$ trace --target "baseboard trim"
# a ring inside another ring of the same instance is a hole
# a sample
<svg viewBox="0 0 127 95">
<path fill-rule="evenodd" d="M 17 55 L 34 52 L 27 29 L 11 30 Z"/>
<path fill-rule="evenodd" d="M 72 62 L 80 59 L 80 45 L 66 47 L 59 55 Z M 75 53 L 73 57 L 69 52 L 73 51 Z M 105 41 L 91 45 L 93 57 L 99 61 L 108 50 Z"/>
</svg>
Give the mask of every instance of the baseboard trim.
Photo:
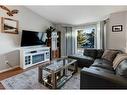
<svg viewBox="0 0 127 95">
<path fill-rule="evenodd" d="M 20 67 L 18 66 L 13 66 L 15 67 L 11 67 L 0 71 L 0 73 L 1 73 L 14 69 Z"/>
</svg>

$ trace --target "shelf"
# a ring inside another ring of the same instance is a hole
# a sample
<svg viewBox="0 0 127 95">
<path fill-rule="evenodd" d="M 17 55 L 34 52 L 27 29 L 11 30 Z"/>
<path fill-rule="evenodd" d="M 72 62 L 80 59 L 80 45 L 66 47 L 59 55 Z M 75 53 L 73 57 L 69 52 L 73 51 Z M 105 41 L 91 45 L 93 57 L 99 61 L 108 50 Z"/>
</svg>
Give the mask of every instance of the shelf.
<svg viewBox="0 0 127 95">
<path fill-rule="evenodd" d="M 53 43 L 53 45 L 55 45 L 54 48 L 56 48 L 57 46 L 58 50 L 58 51 L 54 53 L 51 52 L 51 55 L 50 54 L 51 58 L 50 59 L 58 58 L 61 57 L 61 32 L 60 31 L 58 32 L 57 33 L 56 39 L 58 41 Z M 51 47 L 51 51 L 52 51 L 53 47 L 52 49 L 52 40 L 51 36 L 49 36 L 48 40 L 47 41 L 47 46 Z M 53 34 L 51 34 L 52 33 L 46 35 L 51 35 Z"/>
<path fill-rule="evenodd" d="M 65 84 L 72 76 L 72 75 L 68 76 L 65 76 L 60 79 L 57 84 L 57 88 L 59 88 Z"/>
</svg>

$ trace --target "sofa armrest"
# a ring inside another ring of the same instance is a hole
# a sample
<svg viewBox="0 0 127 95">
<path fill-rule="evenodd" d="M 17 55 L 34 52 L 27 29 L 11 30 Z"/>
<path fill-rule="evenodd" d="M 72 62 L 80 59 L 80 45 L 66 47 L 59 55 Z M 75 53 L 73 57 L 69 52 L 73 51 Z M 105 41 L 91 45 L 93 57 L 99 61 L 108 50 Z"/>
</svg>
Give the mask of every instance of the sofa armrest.
<svg viewBox="0 0 127 95">
<path fill-rule="evenodd" d="M 80 79 L 81 77 L 80 84 L 80 88 L 83 89 L 89 89 L 87 88 L 96 89 L 110 89 L 108 88 L 113 89 L 120 89 L 120 88 L 122 89 L 127 88 L 127 81 L 126 79 L 116 75 L 108 73 L 101 71 L 96 70 L 88 68 L 86 68 L 84 67 L 81 71 Z"/>
</svg>

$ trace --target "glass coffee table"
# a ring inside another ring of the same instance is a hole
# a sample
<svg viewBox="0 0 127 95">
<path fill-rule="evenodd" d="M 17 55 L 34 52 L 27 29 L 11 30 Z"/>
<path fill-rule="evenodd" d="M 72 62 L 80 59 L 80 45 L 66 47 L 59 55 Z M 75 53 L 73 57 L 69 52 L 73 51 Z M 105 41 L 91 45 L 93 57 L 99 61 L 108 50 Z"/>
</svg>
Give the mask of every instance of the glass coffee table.
<svg viewBox="0 0 127 95">
<path fill-rule="evenodd" d="M 77 60 L 72 59 L 68 58 L 60 58 L 55 60 L 54 60 L 44 65 L 39 66 L 39 74 L 38 72 L 39 76 L 38 75 L 39 79 L 38 77 L 39 81 L 39 82 L 46 86 L 50 88 L 55 89 L 59 88 L 65 84 L 73 75 L 74 74 L 77 72 L 78 68 L 77 63 L 76 64 Z"/>
</svg>

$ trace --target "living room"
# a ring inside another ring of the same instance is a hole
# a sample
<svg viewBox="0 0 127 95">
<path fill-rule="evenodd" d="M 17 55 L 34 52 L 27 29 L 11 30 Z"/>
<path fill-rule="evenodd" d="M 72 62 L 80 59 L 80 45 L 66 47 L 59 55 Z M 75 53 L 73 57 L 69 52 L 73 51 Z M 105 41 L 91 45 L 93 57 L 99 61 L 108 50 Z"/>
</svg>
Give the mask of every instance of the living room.
<svg viewBox="0 0 127 95">
<path fill-rule="evenodd" d="M 23 6 L 19 5 L 15 6 L 10 6 L 0 5 L 0 27 L 1 25 L 0 32 L 1 30 L 0 37 L 0 89 L 37 89 L 41 90 L 48 89 L 61 89 L 65 90 L 69 89 L 71 90 L 76 89 L 80 90 L 81 89 L 123 89 L 127 88 L 126 73 L 126 64 L 127 55 L 125 54 L 127 51 L 127 37 L 126 37 L 127 11 L 126 10 L 127 6 L 27 6 L 29 5 Z M 43 78 L 43 74 L 47 74 L 45 73 L 48 72 L 48 76 Z M 35 41 L 35 36 L 42 40 Z M 41 36 L 37 36 L 36 33 L 43 35 L 39 38 Z M 98 60 L 98 58 L 101 59 L 103 60 Z M 120 70 L 122 66 L 122 71 Z M 99 65 L 96 63 L 100 63 Z M 116 64 L 113 66 L 111 65 Z"/>
</svg>

